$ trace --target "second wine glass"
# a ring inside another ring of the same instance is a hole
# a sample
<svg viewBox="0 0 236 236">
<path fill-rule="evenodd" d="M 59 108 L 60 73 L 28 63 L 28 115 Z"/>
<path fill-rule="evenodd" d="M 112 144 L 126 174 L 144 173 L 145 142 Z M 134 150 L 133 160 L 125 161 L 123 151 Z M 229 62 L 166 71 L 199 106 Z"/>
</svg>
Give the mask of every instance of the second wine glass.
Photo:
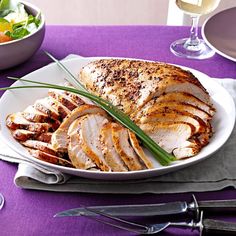
<svg viewBox="0 0 236 236">
<path fill-rule="evenodd" d="M 199 19 L 201 15 L 207 14 L 215 10 L 219 4 L 221 0 L 176 0 L 176 5 L 187 14 L 191 16 L 192 20 L 192 24 L 190 32 L 190 37 L 188 38 L 181 39 L 177 40 L 170 45 L 170 49 L 176 56 L 188 58 L 193 59 L 204 59 L 212 57 L 214 55 L 214 51 L 204 42 L 204 40 L 198 38 L 198 25 Z"/>
</svg>

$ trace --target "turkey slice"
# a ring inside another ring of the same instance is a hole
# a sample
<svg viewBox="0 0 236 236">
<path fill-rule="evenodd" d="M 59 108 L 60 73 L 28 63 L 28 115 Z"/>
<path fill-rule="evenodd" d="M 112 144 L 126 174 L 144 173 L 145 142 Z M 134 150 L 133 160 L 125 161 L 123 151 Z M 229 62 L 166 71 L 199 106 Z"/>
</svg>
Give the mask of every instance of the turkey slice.
<svg viewBox="0 0 236 236">
<path fill-rule="evenodd" d="M 72 107 L 76 106 L 76 107 L 80 106 L 84 104 L 92 104 L 94 103 L 87 98 L 71 92 L 62 90 L 53 89 L 49 89 L 49 90 L 48 94 L 56 99 L 71 110 L 75 109 Z M 66 82 L 65 83 L 61 85 L 64 86 L 72 88 L 75 88 L 70 83 Z"/>
<path fill-rule="evenodd" d="M 71 99 L 66 95 L 64 91 L 54 89 L 50 89 L 48 93 L 48 95 L 56 100 L 62 104 L 66 107 L 71 111 L 75 109 L 79 105 Z M 81 105 L 85 103 L 83 102 L 81 102 L 81 104 L 78 104 Z"/>
<path fill-rule="evenodd" d="M 40 150 L 38 150 L 27 148 L 28 152 L 34 157 L 43 161 L 47 161 L 46 162 L 58 165 L 69 167 L 73 167 L 72 163 L 69 161 L 60 157 L 58 157 L 58 156 L 47 153 Z"/>
<path fill-rule="evenodd" d="M 195 116 L 190 113 L 184 112 L 175 112 L 175 110 L 172 110 L 172 111 L 156 113 L 152 113 L 147 116 L 142 117 L 140 120 L 140 124 L 149 123 L 166 122 L 186 122 L 192 124 L 195 128 L 196 133 L 202 132 L 205 131 L 205 127 L 206 127 L 205 123 L 199 117 Z"/>
<path fill-rule="evenodd" d="M 145 106 L 145 107 L 139 115 L 137 120 L 144 116 L 147 117 L 152 113 L 165 113 L 171 111 L 173 111 L 177 113 L 180 112 L 187 112 L 192 114 L 193 115 L 198 117 L 204 121 L 206 125 L 209 125 L 209 120 L 211 120 L 211 116 L 209 114 L 195 106 L 181 102 L 162 102 L 158 103 L 154 103 L 153 105 Z"/>
<path fill-rule="evenodd" d="M 212 116 L 215 114 L 215 109 L 213 106 L 209 106 L 209 105 L 203 102 L 191 94 L 183 92 L 171 92 L 169 93 L 163 94 L 163 95 L 155 99 L 155 102 L 184 102 L 184 103 L 192 105 L 199 108 L 207 113 Z"/>
<path fill-rule="evenodd" d="M 100 139 L 102 151 L 104 155 L 104 157 L 107 163 L 110 167 L 112 171 L 123 172 L 129 171 L 128 170 L 128 169 L 124 162 L 119 155 L 116 150 L 113 143 L 112 138 L 112 127 L 113 123 L 112 122 L 108 122 L 103 125 L 101 129 Z"/>
<path fill-rule="evenodd" d="M 74 166 L 79 169 L 88 169 L 95 168 L 96 166 L 94 162 L 89 158 L 83 150 L 81 146 L 81 137 L 80 132 L 81 126 L 81 122 L 84 118 L 83 116 L 82 118 L 76 119 L 70 126 L 68 132 L 69 137 L 68 154 L 71 161 Z"/>
<path fill-rule="evenodd" d="M 194 126 L 195 129 L 194 134 L 198 138 L 200 142 L 203 146 L 207 144 L 212 134 L 212 132 L 211 128 L 206 125 L 203 120 L 196 116 L 188 112 L 178 112 L 174 110 L 169 110 L 171 111 L 156 113 L 151 113 L 150 115 L 142 117 L 140 120 L 141 125 L 142 124 L 147 123 L 155 125 L 155 123 L 172 122 L 184 122 L 189 123 Z"/>
<path fill-rule="evenodd" d="M 52 127 L 51 124 L 45 123 L 34 123 L 27 120 L 23 117 L 21 112 L 17 112 L 12 114 L 7 117 L 6 122 L 7 127 L 13 130 L 20 129 L 24 129 L 33 132 L 41 133 L 46 132 Z"/>
<path fill-rule="evenodd" d="M 150 169 L 154 168 L 153 164 L 149 158 L 148 158 L 144 152 L 142 147 L 141 147 L 137 138 L 136 139 L 136 135 L 129 130 L 128 131 L 129 135 L 129 139 L 133 148 L 134 149 L 136 153 L 148 169 Z"/>
<path fill-rule="evenodd" d="M 128 133 L 127 129 L 123 127 L 120 125 L 114 123 L 112 127 L 112 138 L 114 146 L 117 152 L 120 156 L 129 169 L 130 170 L 134 171 L 135 170 L 141 170 L 146 168 L 140 163 L 139 158 L 132 147 L 130 146 L 129 141 Z"/>
<path fill-rule="evenodd" d="M 140 128 L 144 130 L 153 140 L 165 150 L 170 153 L 174 153 L 175 154 L 174 150 L 177 149 L 182 149 L 181 156 L 178 156 L 178 158 L 184 158 L 195 155 L 200 149 L 201 148 L 201 144 L 192 139 L 194 132 L 193 126 L 191 124 L 183 122 L 169 122 L 171 123 L 166 122 L 168 123 L 162 123 L 148 124 L 144 124 L 140 125 Z M 191 149 L 191 152 L 188 150 Z"/>
<path fill-rule="evenodd" d="M 61 122 L 59 120 L 55 120 L 53 119 L 48 115 L 38 110 L 33 106 L 29 106 L 22 112 L 22 116 L 27 120 L 31 122 L 38 123 L 47 123 L 51 125 L 52 129 L 52 130 L 56 130 L 60 125 Z"/>
<path fill-rule="evenodd" d="M 41 123 L 45 122 L 47 123 L 49 121 L 50 117 L 46 114 L 38 110 L 32 105 L 30 106 L 29 106 L 22 112 L 22 116 L 27 120 L 32 122 Z"/>
<path fill-rule="evenodd" d="M 22 129 L 17 129 L 12 131 L 12 136 L 16 139 L 20 141 L 25 141 L 29 139 L 35 139 L 35 136 L 36 138 L 39 134 L 39 133 L 26 130 Z"/>
<path fill-rule="evenodd" d="M 44 97 L 46 98 L 39 99 L 35 101 L 34 106 L 36 109 L 44 113 L 50 117 L 51 118 L 55 120 L 59 120 L 61 117 L 59 113 L 57 107 L 58 109 L 58 102 L 50 97 Z"/>
<path fill-rule="evenodd" d="M 51 138 L 53 133 L 49 132 L 44 132 L 46 133 L 42 133 L 34 139 L 36 139 L 36 140 L 48 143 L 51 143 Z"/>
<path fill-rule="evenodd" d="M 26 140 L 25 142 L 21 142 L 21 144 L 29 148 L 36 149 L 52 155 L 58 156 L 59 154 L 61 157 L 61 154 L 54 149 L 51 144 L 44 142 L 36 140 Z"/>
<path fill-rule="evenodd" d="M 12 134 L 14 138 L 20 141 L 32 140 L 36 140 L 48 143 L 50 143 L 52 134 L 51 132 L 42 133 L 34 132 L 22 129 L 17 129 L 12 131 Z"/>
<path fill-rule="evenodd" d="M 81 131 L 80 129 L 81 135 L 81 145 L 83 150 L 93 161 L 98 167 L 100 169 L 103 171 L 111 171 L 111 169 L 105 159 L 103 154 L 99 137 L 100 137 L 101 129 L 106 122 L 107 124 L 108 120 L 104 116 L 97 114 L 90 114 L 92 115 L 87 115 L 86 118 L 81 121 Z"/>
<path fill-rule="evenodd" d="M 69 140 L 68 134 L 67 134 L 69 127 L 72 123 L 74 120 L 87 114 L 94 114 L 98 113 L 104 115 L 102 116 L 107 116 L 106 112 L 97 106 L 93 105 L 83 105 L 79 107 L 75 109 L 74 109 L 70 115 L 64 119 L 59 128 L 53 133 L 52 138 L 52 145 L 54 149 L 59 150 L 65 152 L 67 152 L 67 148 Z"/>
</svg>

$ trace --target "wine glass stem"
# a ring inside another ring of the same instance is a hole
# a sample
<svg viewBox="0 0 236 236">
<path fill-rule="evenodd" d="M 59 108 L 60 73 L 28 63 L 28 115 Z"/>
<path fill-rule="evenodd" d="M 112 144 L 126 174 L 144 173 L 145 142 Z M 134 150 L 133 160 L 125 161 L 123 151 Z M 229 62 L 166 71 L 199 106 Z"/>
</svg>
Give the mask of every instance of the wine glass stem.
<svg viewBox="0 0 236 236">
<path fill-rule="evenodd" d="M 192 22 L 190 33 L 190 38 L 186 41 L 185 46 L 188 50 L 197 51 L 195 50 L 200 50 L 199 45 L 200 47 L 200 41 L 198 37 L 198 28 L 199 16 L 191 16 Z"/>
</svg>

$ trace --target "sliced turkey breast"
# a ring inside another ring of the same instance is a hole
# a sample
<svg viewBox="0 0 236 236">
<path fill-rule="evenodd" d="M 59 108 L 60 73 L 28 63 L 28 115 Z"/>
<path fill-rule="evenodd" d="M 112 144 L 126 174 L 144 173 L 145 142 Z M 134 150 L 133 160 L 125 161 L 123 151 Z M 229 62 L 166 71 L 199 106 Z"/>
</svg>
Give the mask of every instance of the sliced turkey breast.
<svg viewBox="0 0 236 236">
<path fill-rule="evenodd" d="M 177 112 L 174 110 L 169 110 L 171 111 L 156 113 L 152 113 L 147 116 L 142 117 L 139 122 L 140 124 L 149 123 L 153 123 L 162 122 L 160 123 L 167 122 L 186 122 L 192 124 L 195 128 L 196 133 L 203 132 L 205 132 L 206 128 L 205 129 L 206 125 L 198 116 L 191 115 L 193 114 L 186 112 Z"/>
<path fill-rule="evenodd" d="M 70 99 L 71 99 L 79 106 L 85 104 L 90 104 L 94 105 L 94 104 L 91 100 L 87 98 L 74 93 L 72 93 L 67 91 L 63 91 L 66 95 L 70 97 Z M 75 87 L 68 82 L 65 82 L 64 85 L 68 87 L 75 88 Z"/>
<path fill-rule="evenodd" d="M 74 101 L 68 96 L 66 95 L 64 91 L 55 89 L 50 89 L 48 93 L 50 97 L 51 97 L 55 99 L 65 106 L 66 107 L 71 111 L 75 109 L 77 106 L 78 108 L 78 104 Z M 82 103 L 80 105 L 84 104 L 84 102 L 80 102 Z"/>
<path fill-rule="evenodd" d="M 26 140 L 25 142 L 21 142 L 21 144 L 29 148 L 36 149 L 49 154 L 57 156 L 61 156 L 61 154 L 54 149 L 51 144 L 44 142 L 36 140 Z"/>
<path fill-rule="evenodd" d="M 189 123 L 194 126 L 195 129 L 194 134 L 198 139 L 200 143 L 204 146 L 208 143 L 212 133 L 211 127 L 207 126 L 205 122 L 197 116 L 194 115 L 188 112 L 181 112 L 174 110 L 169 110 L 165 112 L 156 113 L 152 113 L 147 116 L 142 117 L 140 120 L 140 124 L 143 124 L 148 123 L 155 126 L 155 123 L 172 122 L 182 122 Z"/>
<path fill-rule="evenodd" d="M 118 124 L 114 123 L 113 122 L 112 131 L 112 140 L 115 148 L 117 152 L 126 165 L 128 166 L 129 170 L 140 170 L 145 169 L 144 165 L 141 164 L 137 155 L 134 150 L 129 143 L 129 138 L 127 129 Z"/>
<path fill-rule="evenodd" d="M 19 129 L 15 129 L 17 130 L 12 130 L 12 136 L 16 139 L 20 141 L 32 140 L 36 140 L 48 143 L 50 143 L 52 134 L 51 132 L 42 133 L 29 131 L 30 130 Z"/>
<path fill-rule="evenodd" d="M 48 143 L 51 143 L 52 134 L 54 133 L 48 132 L 44 132 L 46 133 L 42 133 L 34 139 L 36 139 L 36 140 Z"/>
<path fill-rule="evenodd" d="M 40 109 L 47 114 L 47 107 L 48 108 L 46 103 L 48 103 L 49 107 L 50 105 L 53 111 L 54 109 L 59 115 L 59 119 L 61 120 L 65 118 L 65 117 L 71 113 L 71 110 L 69 109 L 65 106 L 59 101 L 55 99 L 52 97 L 46 97 L 44 102 L 44 106 L 35 108 Z M 54 115 L 52 112 L 53 115 L 49 117 L 56 120 L 56 114 L 54 118 Z M 46 110 L 44 110 L 45 108 Z"/>
<path fill-rule="evenodd" d="M 47 115 L 48 115 L 51 120 L 55 120 L 57 121 L 61 120 L 71 113 L 71 111 L 57 100 L 51 97 L 47 97 L 45 98 L 36 100 L 35 104 L 34 105 L 35 109 L 36 109 Z"/>
<path fill-rule="evenodd" d="M 212 116 L 213 116 L 215 112 L 215 108 L 213 106 L 209 106 L 209 105 L 203 102 L 194 96 L 188 93 L 182 92 L 170 92 L 172 93 L 167 93 L 157 98 L 156 97 L 156 102 L 184 102 L 184 103 L 192 105 L 199 108 L 207 113 Z"/>
<path fill-rule="evenodd" d="M 36 109 L 44 113 L 50 117 L 55 120 L 60 120 L 61 118 L 61 117 L 58 111 L 58 102 L 54 99 L 50 97 L 44 97 L 46 98 L 39 99 L 35 101 L 34 106 Z"/>
<path fill-rule="evenodd" d="M 104 116 L 97 114 L 89 114 L 91 115 L 86 115 L 86 118 L 81 120 L 81 131 L 80 129 L 81 137 L 81 145 L 83 150 L 91 159 L 98 167 L 100 169 L 103 171 L 111 171 L 111 169 L 106 161 L 102 152 L 102 150 L 100 140 L 100 136 L 101 130 L 104 124 L 108 122 L 107 118 Z"/>
<path fill-rule="evenodd" d="M 185 111 L 178 111 L 174 109 L 170 109 L 165 112 L 154 112 L 145 116 L 140 119 L 140 123 L 142 124 L 146 123 L 161 122 L 161 123 L 166 122 L 184 122 L 192 124 L 194 126 L 196 134 L 197 133 L 201 133 L 206 131 L 206 128 L 207 126 L 203 120 L 197 116 Z"/>
<path fill-rule="evenodd" d="M 194 132 L 193 126 L 189 123 L 181 122 L 170 123 L 166 122 L 168 123 L 155 123 L 155 125 L 151 124 L 144 124 L 140 125 L 140 128 L 144 130 L 149 136 L 165 150 L 170 153 L 174 153 L 174 150 L 180 150 L 182 151 L 178 153 L 182 153 L 182 156 L 176 156 L 179 158 L 185 158 L 194 155 L 200 150 L 201 146 L 193 139 L 192 139 Z"/>
<path fill-rule="evenodd" d="M 143 109 L 137 116 L 136 120 L 137 120 L 144 116 L 148 118 L 149 114 L 156 113 L 165 113 L 171 111 L 175 111 L 176 113 L 181 112 L 186 112 L 190 113 L 195 116 L 199 117 L 201 119 L 208 125 L 209 125 L 209 121 L 211 120 L 211 116 L 209 114 L 195 106 L 182 102 L 163 102 L 157 103 L 153 102 L 152 106 L 151 104 L 146 105 Z"/>
<path fill-rule="evenodd" d="M 113 143 L 112 136 L 112 127 L 113 123 L 112 122 L 108 122 L 104 124 L 101 129 L 100 139 L 102 151 L 105 159 L 107 163 L 110 167 L 112 171 L 123 172 L 129 171 L 128 170 L 128 169 L 124 162 L 119 155 L 116 150 Z"/>
<path fill-rule="evenodd" d="M 53 131 L 54 131 L 59 127 L 61 122 L 59 120 L 55 120 L 53 119 L 48 115 L 38 110 L 33 106 L 29 106 L 22 112 L 22 116 L 27 120 L 31 122 L 38 123 L 47 123 L 51 125 Z"/>
<path fill-rule="evenodd" d="M 79 169 L 87 169 L 96 168 L 96 166 L 94 162 L 90 159 L 83 150 L 81 146 L 81 139 L 80 134 L 81 124 L 81 120 L 83 120 L 83 116 L 82 118 L 76 119 L 70 126 L 68 132 L 69 137 L 68 154 L 71 161 L 74 166 Z"/>
<path fill-rule="evenodd" d="M 57 110 L 59 114 L 61 119 L 63 119 L 67 116 L 71 114 L 71 110 L 70 110 L 65 106 L 55 99 L 51 99 L 54 101 L 56 101 L 55 104 L 55 106 L 54 106 L 56 110 Z"/>
<path fill-rule="evenodd" d="M 30 106 L 29 106 L 22 112 L 22 116 L 27 120 L 32 122 L 41 123 L 48 122 L 50 118 L 48 115 L 42 112 L 41 112 L 38 110 L 32 105 Z"/>
<path fill-rule="evenodd" d="M 173 150 L 173 154 L 178 160 L 183 159 L 185 159 L 191 157 L 195 155 L 200 151 L 199 146 L 190 143 L 190 144 L 186 142 L 186 145 L 182 147 L 177 148 Z"/>
<path fill-rule="evenodd" d="M 17 112 L 12 114 L 7 117 L 6 122 L 7 127 L 13 130 L 20 129 L 24 129 L 33 132 L 43 133 L 44 132 L 48 132 L 52 126 L 50 125 L 52 124 L 44 123 L 35 123 L 27 121 L 24 117 L 23 117 L 21 112 Z"/>
<path fill-rule="evenodd" d="M 150 169 L 154 168 L 153 164 L 149 158 L 148 158 L 144 152 L 142 147 L 141 147 L 137 138 L 136 139 L 136 135 L 129 130 L 128 131 L 129 135 L 129 139 L 132 146 L 138 156 L 148 169 Z"/>
<path fill-rule="evenodd" d="M 65 118 L 58 129 L 53 133 L 51 142 L 54 149 L 59 150 L 63 152 L 67 152 L 67 145 L 68 147 L 69 138 L 67 133 L 70 125 L 71 125 L 74 120 L 87 114 L 96 114 L 96 113 L 104 115 L 102 116 L 107 116 L 106 112 L 97 106 L 93 105 L 83 105 L 73 110 L 69 116 Z"/>
<path fill-rule="evenodd" d="M 164 94 L 172 92 L 182 92 L 189 93 L 193 95 L 210 106 L 212 106 L 209 95 L 199 81 L 195 78 L 193 74 L 178 67 L 162 63 L 132 60 L 114 59 L 102 59 L 91 62 L 80 71 L 79 81 L 80 80 L 88 90 L 108 100 L 128 114 L 141 109 L 141 107 L 153 98 L 158 97 Z"/>
<path fill-rule="evenodd" d="M 67 106 L 67 104 L 70 108 L 70 104 L 72 106 L 71 109 L 72 111 L 72 107 L 76 104 L 78 106 L 80 106 L 84 104 L 94 104 L 92 101 L 87 98 L 71 92 L 61 90 L 51 89 L 50 89 L 48 94 L 53 97 L 57 99 L 59 101 L 63 103 L 63 105 Z M 65 82 L 62 86 L 70 87 L 72 88 L 76 88 L 69 83 L 70 82 Z"/>
<path fill-rule="evenodd" d="M 17 129 L 12 131 L 12 136 L 16 139 L 20 141 L 25 141 L 29 139 L 35 139 L 35 136 L 36 138 L 39 134 L 39 133 L 26 130 L 22 129 Z"/>
<path fill-rule="evenodd" d="M 72 163 L 69 161 L 60 157 L 44 152 L 40 150 L 38 150 L 27 148 L 29 149 L 27 149 L 30 154 L 34 157 L 41 160 L 45 161 L 49 163 L 55 164 L 68 167 L 73 167 Z"/>
</svg>

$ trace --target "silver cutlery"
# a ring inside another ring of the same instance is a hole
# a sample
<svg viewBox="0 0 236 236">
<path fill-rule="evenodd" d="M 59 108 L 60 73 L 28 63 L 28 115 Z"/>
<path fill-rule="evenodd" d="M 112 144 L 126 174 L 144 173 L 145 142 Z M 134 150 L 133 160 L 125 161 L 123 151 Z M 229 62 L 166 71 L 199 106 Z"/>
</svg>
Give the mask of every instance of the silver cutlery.
<svg viewBox="0 0 236 236">
<path fill-rule="evenodd" d="M 185 201 L 183 201 L 155 204 L 126 205 L 121 205 L 99 206 L 92 206 L 84 208 L 85 207 L 71 209 L 57 213 L 55 216 L 57 217 L 70 216 L 93 215 L 97 215 L 92 210 L 101 212 L 106 213 L 113 216 L 145 216 L 168 215 L 177 214 L 190 213 L 195 214 L 197 220 L 199 217 L 199 212 L 202 211 L 206 212 L 213 211 L 217 211 L 221 212 L 224 211 L 236 211 L 236 200 L 221 200 L 201 201 L 197 201 L 193 194 L 193 201 L 189 203 Z"/>
<path fill-rule="evenodd" d="M 196 222 L 192 220 L 191 222 L 169 222 L 154 224 L 147 225 L 139 224 L 119 218 L 97 210 L 85 208 L 88 212 L 91 212 L 97 215 L 105 217 L 103 219 L 89 215 L 83 215 L 89 218 L 108 225 L 121 229 L 128 231 L 133 232 L 140 234 L 155 234 L 161 232 L 167 228 L 171 226 L 185 228 L 189 228 L 193 230 L 198 230 L 201 236 L 210 233 L 210 234 L 229 235 L 236 235 L 236 223 L 233 223 L 215 220 L 209 219 L 203 219 L 203 212 L 200 213 L 200 220 Z M 113 222 L 106 220 L 108 219 L 112 220 Z"/>
<path fill-rule="evenodd" d="M 5 201 L 4 197 L 0 192 L 0 210 L 3 208 Z"/>
</svg>

